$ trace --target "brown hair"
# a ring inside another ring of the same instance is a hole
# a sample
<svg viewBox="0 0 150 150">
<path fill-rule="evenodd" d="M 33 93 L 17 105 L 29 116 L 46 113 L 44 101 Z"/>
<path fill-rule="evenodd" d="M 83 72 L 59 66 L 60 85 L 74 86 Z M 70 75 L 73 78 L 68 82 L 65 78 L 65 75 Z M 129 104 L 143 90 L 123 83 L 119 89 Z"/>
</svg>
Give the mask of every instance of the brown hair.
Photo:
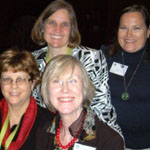
<svg viewBox="0 0 150 150">
<path fill-rule="evenodd" d="M 10 67 L 12 68 L 14 72 L 22 71 L 28 73 L 31 78 L 31 81 L 34 81 L 35 86 L 39 84 L 40 82 L 39 70 L 38 69 L 37 64 L 34 57 L 29 51 L 25 50 L 18 51 L 20 50 L 17 49 L 11 48 L 7 50 L 2 53 L 1 52 L 0 59 L 0 77 L 2 73 L 3 72 L 7 72 Z"/>
<path fill-rule="evenodd" d="M 81 39 L 80 34 L 78 28 L 77 22 L 76 15 L 74 11 L 72 6 L 67 2 L 63 0 L 56 0 L 52 2 L 44 9 L 44 10 L 39 17 L 34 25 L 33 29 L 32 30 L 31 36 L 34 42 L 41 46 L 45 44 L 46 43 L 43 36 L 43 29 L 45 21 L 54 13 L 59 10 L 62 9 L 64 9 L 68 11 L 69 17 L 71 24 L 71 29 L 69 41 L 68 47 L 73 48 L 74 48 L 80 44 Z"/>
<path fill-rule="evenodd" d="M 117 52 L 121 48 L 118 42 L 117 35 L 118 30 L 120 22 L 121 17 L 126 13 L 134 12 L 138 12 L 142 14 L 145 24 L 147 28 L 148 29 L 150 25 L 150 15 L 148 11 L 145 6 L 141 5 L 134 4 L 136 5 L 129 6 L 123 9 L 120 14 L 117 21 L 117 26 L 116 30 L 117 29 L 115 33 L 116 33 L 114 40 L 114 44 L 113 44 L 110 46 L 109 55 L 112 56 L 116 54 Z"/>
<path fill-rule="evenodd" d="M 90 102 L 94 95 L 95 91 L 94 85 L 93 85 L 86 72 L 83 66 L 80 62 L 80 61 L 73 57 L 74 56 L 66 55 L 60 55 L 51 59 L 51 60 L 48 64 L 42 78 L 41 91 L 41 93 L 43 97 L 44 102 L 47 106 L 50 111 L 55 111 L 55 109 L 51 103 L 49 99 L 49 93 L 48 89 L 49 83 L 52 79 L 56 78 L 64 74 L 65 74 L 67 69 L 70 69 L 71 73 L 73 73 L 75 67 L 78 66 L 81 72 L 81 76 L 83 83 L 84 87 L 83 85 L 83 106 L 87 108 L 89 106 Z"/>
</svg>

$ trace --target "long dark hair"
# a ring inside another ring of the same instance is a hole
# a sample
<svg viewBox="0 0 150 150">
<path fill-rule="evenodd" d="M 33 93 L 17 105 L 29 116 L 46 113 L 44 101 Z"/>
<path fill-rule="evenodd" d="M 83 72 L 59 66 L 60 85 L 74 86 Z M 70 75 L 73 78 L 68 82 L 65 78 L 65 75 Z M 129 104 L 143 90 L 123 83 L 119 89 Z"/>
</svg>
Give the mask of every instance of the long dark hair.
<svg viewBox="0 0 150 150">
<path fill-rule="evenodd" d="M 142 15 L 144 19 L 145 24 L 147 28 L 147 30 L 150 26 L 150 15 L 148 11 L 145 6 L 141 5 L 136 5 L 138 4 L 127 7 L 123 9 L 118 17 L 117 22 L 116 34 L 113 40 L 114 41 L 112 45 L 111 43 L 109 47 L 108 55 L 111 56 L 115 55 L 121 48 L 120 44 L 118 42 L 117 34 L 119 26 L 121 16 L 125 14 L 125 13 L 132 12 L 140 12 Z M 149 37 L 146 42 L 147 42 L 148 45 L 146 51 L 146 55 L 145 60 L 149 62 L 150 62 L 150 46 L 149 46 L 150 44 Z"/>
</svg>

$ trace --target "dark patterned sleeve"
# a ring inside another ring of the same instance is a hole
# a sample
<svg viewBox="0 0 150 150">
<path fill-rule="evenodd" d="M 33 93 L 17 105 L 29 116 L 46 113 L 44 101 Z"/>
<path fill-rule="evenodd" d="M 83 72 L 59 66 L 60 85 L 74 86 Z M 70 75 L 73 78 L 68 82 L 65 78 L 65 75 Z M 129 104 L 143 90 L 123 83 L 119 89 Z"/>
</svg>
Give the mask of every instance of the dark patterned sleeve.
<svg viewBox="0 0 150 150">
<path fill-rule="evenodd" d="M 102 51 L 94 50 L 89 50 L 87 51 L 81 51 L 80 55 L 81 61 L 83 64 L 90 78 L 95 86 L 96 90 L 95 96 L 93 99 L 91 106 L 92 110 L 95 112 L 99 119 L 106 123 L 112 128 L 118 132 L 121 133 L 121 130 L 119 126 L 116 122 L 116 113 L 114 108 L 111 103 L 110 92 L 108 84 L 108 70 L 107 66 L 106 59 Z"/>
</svg>

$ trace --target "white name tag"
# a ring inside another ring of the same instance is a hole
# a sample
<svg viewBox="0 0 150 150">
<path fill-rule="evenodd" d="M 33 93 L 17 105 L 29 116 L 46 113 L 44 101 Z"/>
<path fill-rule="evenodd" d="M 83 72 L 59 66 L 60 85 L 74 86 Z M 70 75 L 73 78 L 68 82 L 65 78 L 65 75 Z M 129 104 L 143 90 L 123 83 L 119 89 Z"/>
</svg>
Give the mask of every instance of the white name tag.
<svg viewBox="0 0 150 150">
<path fill-rule="evenodd" d="M 74 146 L 73 150 L 96 150 L 96 148 L 94 147 L 84 145 L 77 143 L 75 143 Z"/>
<path fill-rule="evenodd" d="M 124 76 L 128 68 L 128 67 L 129 66 L 125 65 L 115 62 L 114 61 L 110 69 L 110 72 L 121 76 Z"/>
</svg>

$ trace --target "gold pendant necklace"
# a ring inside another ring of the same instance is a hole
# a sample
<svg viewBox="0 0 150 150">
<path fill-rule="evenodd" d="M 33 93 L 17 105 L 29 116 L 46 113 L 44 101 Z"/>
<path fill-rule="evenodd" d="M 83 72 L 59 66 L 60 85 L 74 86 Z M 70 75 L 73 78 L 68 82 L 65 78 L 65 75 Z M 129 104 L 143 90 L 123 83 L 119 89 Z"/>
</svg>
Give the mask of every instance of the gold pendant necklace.
<svg viewBox="0 0 150 150">
<path fill-rule="evenodd" d="M 131 77 L 127 85 L 125 75 L 123 76 L 124 84 L 124 91 L 121 95 L 121 99 L 125 101 L 130 99 L 128 98 L 130 97 L 128 92 L 127 91 L 129 87 L 131 84 L 131 83 L 133 80 L 136 74 L 137 70 L 138 70 L 141 63 L 143 59 L 145 53 L 145 49 L 142 54 L 138 64 L 137 64 L 136 68 Z M 122 50 L 122 60 L 123 66 L 125 64 L 124 61 L 124 53 Z"/>
</svg>

